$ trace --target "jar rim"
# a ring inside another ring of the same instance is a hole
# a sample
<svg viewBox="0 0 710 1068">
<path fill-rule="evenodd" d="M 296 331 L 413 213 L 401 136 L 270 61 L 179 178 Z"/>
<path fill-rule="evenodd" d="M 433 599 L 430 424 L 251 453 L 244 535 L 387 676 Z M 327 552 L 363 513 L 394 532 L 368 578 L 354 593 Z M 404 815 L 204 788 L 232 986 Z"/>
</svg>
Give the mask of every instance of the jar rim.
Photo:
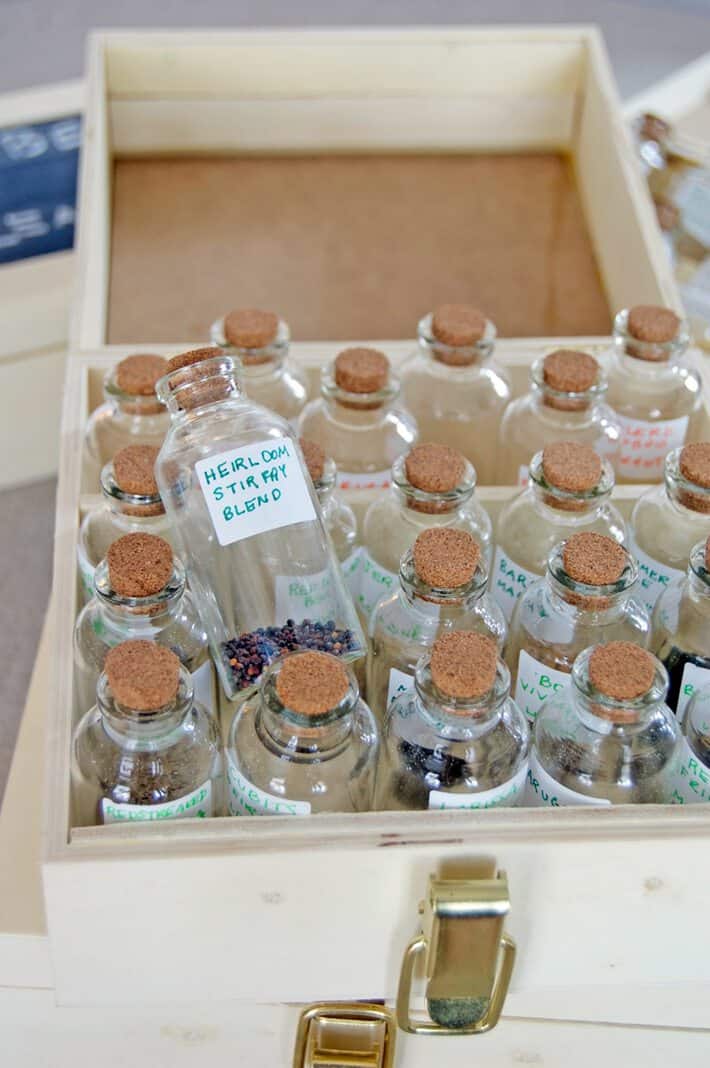
<svg viewBox="0 0 710 1068">
<path fill-rule="evenodd" d="M 566 591 L 570 592 L 590 601 L 614 598 L 631 590 L 638 580 L 639 574 L 638 564 L 633 556 L 625 546 L 620 545 L 626 558 L 624 566 L 620 576 L 615 582 L 604 584 L 589 584 L 573 579 L 565 570 L 563 557 L 565 541 L 561 541 L 555 545 L 548 556 L 547 569 L 549 577 Z"/>
<path fill-rule="evenodd" d="M 440 341 L 433 335 L 432 324 L 434 313 L 433 311 L 426 314 L 418 323 L 417 332 L 419 343 L 432 353 L 438 353 L 444 356 L 470 356 L 470 361 L 460 364 L 463 368 L 478 359 L 486 359 L 491 356 L 494 350 L 497 337 L 497 329 L 492 320 L 486 318 L 486 325 L 483 337 L 470 345 L 451 346 Z M 451 365 L 456 370 L 455 363 Z"/>
<path fill-rule="evenodd" d="M 589 661 L 597 645 L 592 645 L 580 652 L 576 658 L 572 670 L 572 682 L 575 689 L 585 702 L 585 707 L 600 718 L 613 722 L 617 719 L 620 724 L 636 722 L 642 713 L 664 702 L 669 688 L 669 678 L 666 669 L 660 661 L 654 657 L 655 662 L 654 679 L 649 689 L 643 694 L 636 698 L 626 700 L 610 697 L 595 687 L 589 676 Z"/>
<path fill-rule="evenodd" d="M 406 455 L 401 455 L 393 462 L 391 470 L 392 488 L 399 492 L 408 500 L 421 504 L 443 505 L 448 504 L 454 505 L 462 503 L 468 500 L 473 496 L 477 483 L 477 472 L 469 460 L 465 459 L 464 475 L 459 483 L 452 490 L 442 491 L 426 491 L 413 486 L 406 475 Z"/>
<path fill-rule="evenodd" d="M 102 603 L 111 608 L 140 609 L 147 619 L 154 613 L 150 610 L 164 608 L 184 594 L 186 586 L 185 570 L 181 562 L 174 557 L 172 574 L 163 588 L 154 594 L 142 596 L 128 596 L 117 593 L 110 584 L 108 561 L 105 557 L 96 567 L 94 581 L 96 594 Z"/>
<path fill-rule="evenodd" d="M 529 479 L 531 484 L 546 495 L 563 501 L 578 502 L 587 502 L 602 501 L 611 496 L 615 483 L 614 469 L 607 459 L 601 458 L 601 475 L 598 483 L 589 490 L 579 491 L 569 491 L 558 488 L 546 480 L 543 470 L 543 449 L 534 454 L 530 462 L 529 471 Z"/>
<path fill-rule="evenodd" d="M 305 729 L 317 729 L 335 722 L 352 712 L 360 699 L 359 687 L 352 668 L 343 658 L 337 657 L 338 662 L 344 669 L 348 678 L 348 687 L 342 699 L 337 705 L 323 713 L 313 715 L 301 713 L 283 704 L 278 695 L 276 688 L 279 674 L 287 660 L 292 656 L 310 651 L 305 648 L 291 650 L 274 659 L 263 671 L 260 684 L 260 698 L 273 714 L 284 718 L 295 725 Z"/>
<path fill-rule="evenodd" d="M 546 357 L 542 356 L 535 360 L 530 370 L 530 379 L 533 390 L 537 390 L 558 401 L 574 403 L 603 397 L 608 389 L 608 379 L 600 363 L 597 379 L 587 390 L 576 391 L 555 389 L 547 383 L 544 377 L 544 362 Z"/>
<path fill-rule="evenodd" d="M 444 588 L 430 586 L 418 577 L 414 564 L 413 548 L 411 546 L 401 557 L 399 572 L 400 583 L 405 592 L 416 598 L 441 605 L 455 605 L 464 603 L 472 599 L 478 599 L 485 591 L 488 580 L 488 574 L 483 557 L 479 560 L 473 575 L 469 581 L 457 587 Z"/>
</svg>

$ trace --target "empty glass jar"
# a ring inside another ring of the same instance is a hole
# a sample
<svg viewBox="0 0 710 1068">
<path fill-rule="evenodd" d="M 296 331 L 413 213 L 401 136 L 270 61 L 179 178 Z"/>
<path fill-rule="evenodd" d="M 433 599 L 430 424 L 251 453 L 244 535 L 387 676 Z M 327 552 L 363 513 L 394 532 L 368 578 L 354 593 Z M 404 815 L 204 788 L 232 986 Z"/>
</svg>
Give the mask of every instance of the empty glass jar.
<svg viewBox="0 0 710 1068">
<path fill-rule="evenodd" d="M 707 686 L 694 694 L 688 705 L 686 714 L 681 727 L 681 736 L 677 758 L 672 777 L 672 790 L 670 801 L 675 804 L 696 804 L 710 801 L 710 690 Z"/>
<path fill-rule="evenodd" d="M 321 812 L 363 812 L 372 808 L 378 748 L 377 729 L 371 711 L 361 699 L 354 674 L 340 660 L 326 653 L 307 651 L 284 656 L 266 671 L 259 692 L 244 702 L 234 717 L 227 747 L 227 802 L 230 815 L 283 815 L 300 816 Z"/>
</svg>

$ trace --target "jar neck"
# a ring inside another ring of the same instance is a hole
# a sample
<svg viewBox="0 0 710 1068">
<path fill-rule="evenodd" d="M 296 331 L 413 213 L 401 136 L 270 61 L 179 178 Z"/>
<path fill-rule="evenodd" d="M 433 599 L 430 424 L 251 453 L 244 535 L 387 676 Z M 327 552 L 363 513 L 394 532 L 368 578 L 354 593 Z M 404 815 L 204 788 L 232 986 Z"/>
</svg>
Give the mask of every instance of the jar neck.
<svg viewBox="0 0 710 1068">
<path fill-rule="evenodd" d="M 442 693 L 434 684 L 430 669 L 430 657 L 424 657 L 418 665 L 415 676 L 415 692 L 419 715 L 428 727 L 444 741 L 461 741 L 477 739 L 493 730 L 499 721 L 510 694 L 510 674 L 504 663 L 499 659 L 494 687 L 485 694 L 474 699 L 453 698 Z"/>
<path fill-rule="evenodd" d="M 283 706 L 275 707 L 273 702 L 264 696 L 262 691 L 256 716 L 255 728 L 260 739 L 267 747 L 288 759 L 301 761 L 329 759 L 338 755 L 348 744 L 352 730 L 354 706 L 318 717 L 299 716 Z"/>
<path fill-rule="evenodd" d="M 210 410 L 226 403 L 241 400 L 243 396 L 241 387 L 239 362 L 233 357 L 225 355 L 209 358 L 178 369 L 164 376 L 157 384 L 156 389 L 159 399 L 165 404 L 173 420 L 186 421 L 197 416 L 208 414 Z"/>
<path fill-rule="evenodd" d="M 645 342 L 634 337 L 628 330 L 628 309 L 618 312 L 614 322 L 613 335 L 614 352 L 623 369 L 636 376 L 641 375 L 650 380 L 662 377 L 677 368 L 690 343 L 690 336 L 686 324 L 682 322 L 676 336 L 668 342 Z"/>
<path fill-rule="evenodd" d="M 95 572 L 95 593 L 102 612 L 110 620 L 119 626 L 149 631 L 161 629 L 172 619 L 178 615 L 182 606 L 185 592 L 185 573 L 181 564 L 175 560 L 172 576 L 164 588 L 155 594 L 141 597 L 130 597 L 119 594 L 111 586 L 108 564 L 104 559 L 98 565 Z"/>
<path fill-rule="evenodd" d="M 144 519 L 148 519 L 165 515 L 165 510 L 159 493 L 142 495 L 128 493 L 120 489 L 115 479 L 113 468 L 113 462 L 109 461 L 101 471 L 100 482 L 102 493 L 110 509 L 114 514 Z"/>
<path fill-rule="evenodd" d="M 241 375 L 244 379 L 259 380 L 281 377 L 284 371 L 290 343 L 290 331 L 287 323 L 283 320 L 279 320 L 276 334 L 272 342 L 262 348 L 251 348 L 236 346 L 227 339 L 225 331 L 225 317 L 213 323 L 210 331 L 212 344 L 222 349 L 226 355 L 234 357 L 238 360 Z"/>
<path fill-rule="evenodd" d="M 181 667 L 177 696 L 173 701 L 158 709 L 149 711 L 140 711 L 121 705 L 112 694 L 106 675 L 101 674 L 97 689 L 97 703 L 106 732 L 113 741 L 122 748 L 138 750 L 155 750 L 168 748 L 175 743 L 177 737 L 182 731 L 184 724 L 192 709 L 193 701 L 193 688 L 189 673 Z"/>
<path fill-rule="evenodd" d="M 459 484 L 449 491 L 441 492 L 431 492 L 419 489 L 410 483 L 406 473 L 406 456 L 400 456 L 394 462 L 392 468 L 392 492 L 395 496 L 401 509 L 429 515 L 449 515 L 455 512 L 473 497 L 476 484 L 476 472 L 470 462 L 466 461 L 464 473 Z"/>
<path fill-rule="evenodd" d="M 487 321 L 483 337 L 479 341 L 467 346 L 449 346 L 437 340 L 432 332 L 432 312 L 419 321 L 418 327 L 418 341 L 420 350 L 434 362 L 453 368 L 481 368 L 490 360 L 494 351 L 496 339 L 496 327 L 490 320 Z"/>
<path fill-rule="evenodd" d="M 165 407 L 158 399 L 155 393 L 146 395 L 131 394 L 121 390 L 117 383 L 114 369 L 107 377 L 104 383 L 104 399 L 112 406 L 116 412 L 132 417 L 144 417 L 165 414 Z"/>
<path fill-rule="evenodd" d="M 663 706 L 668 687 L 668 675 L 662 664 L 657 661 L 654 679 L 648 691 L 636 699 L 623 701 L 611 698 L 595 689 L 591 682 L 589 674 L 589 661 L 595 647 L 586 648 L 576 659 L 572 671 L 572 700 L 577 714 L 586 727 L 601 734 L 631 735 L 644 727 Z"/>
<path fill-rule="evenodd" d="M 638 566 L 632 555 L 622 547 L 625 558 L 625 562 L 619 578 L 613 583 L 592 585 L 575 580 L 565 571 L 564 558 L 565 542 L 561 542 L 553 548 L 548 559 L 546 578 L 546 586 L 551 604 L 555 610 L 570 613 L 586 625 L 601 625 L 619 618 L 625 613 L 630 595 L 638 579 Z"/>
<path fill-rule="evenodd" d="M 609 385 L 600 368 L 597 375 L 597 380 L 589 389 L 582 391 L 566 391 L 552 388 L 545 379 L 544 357 L 536 360 L 531 369 L 531 397 L 534 408 L 538 411 L 544 411 L 546 418 L 553 419 L 561 425 L 570 426 L 584 426 L 592 421 Z"/>
<path fill-rule="evenodd" d="M 433 614 L 433 609 L 438 608 L 440 617 L 456 619 L 472 609 L 485 592 L 488 576 L 485 567 L 479 564 L 470 580 L 461 586 L 454 588 L 435 587 L 425 582 L 418 576 L 414 564 L 413 550 L 410 548 L 402 557 L 399 575 L 401 590 L 408 604 L 416 611 L 429 615 Z"/>
<path fill-rule="evenodd" d="M 698 514 L 710 514 L 710 488 L 699 486 L 684 478 L 680 470 L 680 458 L 683 447 L 672 450 L 666 457 L 664 471 L 664 480 L 666 493 L 671 502 L 684 512 Z"/>
<path fill-rule="evenodd" d="M 529 490 L 532 494 L 537 510 L 548 518 L 554 517 L 554 521 L 572 525 L 579 522 L 588 522 L 589 518 L 597 516 L 610 498 L 614 485 L 614 475 L 612 467 L 606 460 L 602 461 L 602 472 L 598 484 L 587 491 L 575 492 L 562 490 L 546 481 L 543 466 L 543 450 L 532 456 L 529 471 Z"/>
</svg>

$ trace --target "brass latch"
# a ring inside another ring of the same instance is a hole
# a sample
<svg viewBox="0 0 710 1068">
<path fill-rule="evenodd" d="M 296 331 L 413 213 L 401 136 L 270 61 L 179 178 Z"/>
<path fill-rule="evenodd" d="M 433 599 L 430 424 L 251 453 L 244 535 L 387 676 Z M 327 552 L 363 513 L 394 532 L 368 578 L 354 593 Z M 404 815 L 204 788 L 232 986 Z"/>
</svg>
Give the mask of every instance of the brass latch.
<svg viewBox="0 0 710 1068">
<path fill-rule="evenodd" d="M 310 1005 L 301 1015 L 297 1031 L 293 1068 L 391 1068 L 394 1062 L 395 1026 L 391 1012 L 384 1005 L 364 1003 L 333 1002 Z"/>
<path fill-rule="evenodd" d="M 491 1030 L 498 1021 L 506 995 L 515 959 L 515 943 L 502 929 L 510 907 L 506 873 L 496 872 L 492 861 L 484 878 L 466 879 L 439 879 L 431 875 L 428 897 L 420 906 L 422 917 L 422 931 L 408 946 L 402 963 L 396 1009 L 398 1026 L 410 1034 L 479 1034 Z M 415 965 L 423 962 L 429 1020 L 413 1020 L 410 1010 L 412 984 Z"/>
</svg>

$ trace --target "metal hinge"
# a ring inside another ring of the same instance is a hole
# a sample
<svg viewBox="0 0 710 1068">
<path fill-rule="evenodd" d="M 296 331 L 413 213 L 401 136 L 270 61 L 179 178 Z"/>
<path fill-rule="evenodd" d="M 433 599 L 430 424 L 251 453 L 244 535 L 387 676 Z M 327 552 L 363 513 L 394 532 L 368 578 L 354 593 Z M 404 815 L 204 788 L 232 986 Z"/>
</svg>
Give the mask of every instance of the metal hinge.
<svg viewBox="0 0 710 1068">
<path fill-rule="evenodd" d="M 311 1005 L 301 1014 L 296 1037 L 293 1068 L 393 1068 L 396 1026 L 392 1014 L 384 1005 L 365 1003 L 332 1002 Z"/>
</svg>

